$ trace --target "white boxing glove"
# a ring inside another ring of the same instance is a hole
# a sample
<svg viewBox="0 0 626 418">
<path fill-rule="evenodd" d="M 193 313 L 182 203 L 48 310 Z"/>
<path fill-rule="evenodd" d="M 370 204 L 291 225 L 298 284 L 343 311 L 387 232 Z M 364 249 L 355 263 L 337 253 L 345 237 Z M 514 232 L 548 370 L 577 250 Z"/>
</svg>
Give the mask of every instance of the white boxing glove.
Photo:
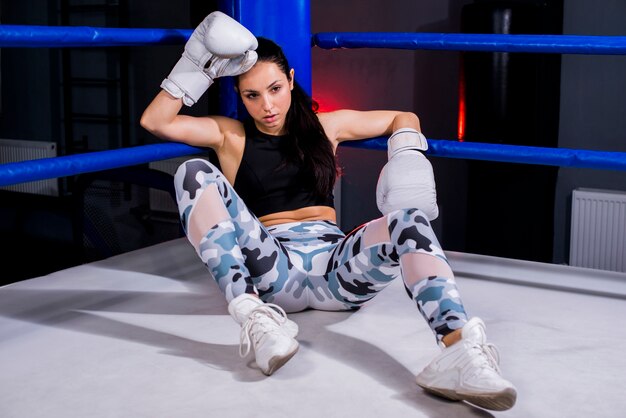
<svg viewBox="0 0 626 418">
<path fill-rule="evenodd" d="M 247 71 L 255 64 L 257 57 L 255 50 L 258 45 L 256 37 L 241 24 L 225 14 L 220 12 L 213 12 L 206 17 L 194 31 L 186 44 L 181 57 L 168 76 L 161 84 L 162 88 L 175 98 L 182 98 L 185 105 L 190 106 L 196 103 L 217 77 L 238 75 Z"/>
<path fill-rule="evenodd" d="M 422 152 L 428 150 L 428 144 L 425 137 L 415 129 L 403 128 L 395 131 L 388 140 L 388 162 L 383 168 L 379 177 L 376 191 L 377 205 L 380 211 L 385 215 L 395 210 L 402 209 L 416 208 L 422 210 L 430 221 L 437 218 L 439 214 L 436 197 L 436 188 L 432 166 Z"/>
</svg>

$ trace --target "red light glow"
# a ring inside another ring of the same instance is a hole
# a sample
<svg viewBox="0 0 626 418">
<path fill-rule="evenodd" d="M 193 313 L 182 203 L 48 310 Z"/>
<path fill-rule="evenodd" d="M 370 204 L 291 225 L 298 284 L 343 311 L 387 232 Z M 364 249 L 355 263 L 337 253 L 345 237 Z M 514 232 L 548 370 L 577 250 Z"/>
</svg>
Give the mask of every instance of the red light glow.
<svg viewBox="0 0 626 418">
<path fill-rule="evenodd" d="M 459 102 L 458 125 L 458 141 L 463 142 L 465 137 L 466 117 L 465 87 L 464 73 L 462 63 L 461 65 L 459 75 Z"/>
<path fill-rule="evenodd" d="M 329 112 L 341 109 L 343 107 L 338 99 L 330 95 L 321 94 L 315 96 L 314 101 L 318 103 L 319 109 L 318 107 L 318 112 Z"/>
</svg>

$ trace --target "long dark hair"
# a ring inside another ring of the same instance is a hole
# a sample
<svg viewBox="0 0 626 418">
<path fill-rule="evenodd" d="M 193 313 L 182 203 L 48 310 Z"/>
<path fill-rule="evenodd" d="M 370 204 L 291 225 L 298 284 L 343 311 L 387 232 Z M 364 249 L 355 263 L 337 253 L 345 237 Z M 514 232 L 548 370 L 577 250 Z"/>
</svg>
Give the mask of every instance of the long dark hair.
<svg viewBox="0 0 626 418">
<path fill-rule="evenodd" d="M 323 197 L 331 194 L 336 179 L 339 174 L 339 170 L 332 146 L 316 114 L 318 105 L 302 88 L 298 83 L 294 81 L 294 87 L 291 93 L 291 106 L 287 113 L 285 123 L 287 132 L 294 138 L 290 141 L 286 141 L 286 147 L 285 151 L 288 161 L 302 165 L 306 171 L 313 173 L 311 180 L 317 197 Z M 266 38 L 258 37 L 258 47 L 256 51 L 258 55 L 258 62 L 268 62 L 275 63 L 291 82 L 290 68 L 286 57 L 280 46 Z"/>
</svg>

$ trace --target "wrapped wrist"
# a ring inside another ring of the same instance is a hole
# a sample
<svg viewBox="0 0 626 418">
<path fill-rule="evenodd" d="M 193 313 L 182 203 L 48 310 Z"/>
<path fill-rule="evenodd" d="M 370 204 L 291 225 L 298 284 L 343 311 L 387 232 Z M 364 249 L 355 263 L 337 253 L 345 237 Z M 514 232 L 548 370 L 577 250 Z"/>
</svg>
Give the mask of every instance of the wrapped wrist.
<svg viewBox="0 0 626 418">
<path fill-rule="evenodd" d="M 412 128 L 402 128 L 393 132 L 388 141 L 388 157 L 389 159 L 400 152 L 411 149 L 422 151 L 426 151 L 428 148 L 428 142 L 422 133 Z"/>
<path fill-rule="evenodd" d="M 190 106 L 196 103 L 210 86 L 212 85 L 213 81 L 206 73 L 183 54 L 166 79 L 161 83 L 161 87 L 171 95 L 176 98 L 182 98 L 185 105 Z"/>
</svg>

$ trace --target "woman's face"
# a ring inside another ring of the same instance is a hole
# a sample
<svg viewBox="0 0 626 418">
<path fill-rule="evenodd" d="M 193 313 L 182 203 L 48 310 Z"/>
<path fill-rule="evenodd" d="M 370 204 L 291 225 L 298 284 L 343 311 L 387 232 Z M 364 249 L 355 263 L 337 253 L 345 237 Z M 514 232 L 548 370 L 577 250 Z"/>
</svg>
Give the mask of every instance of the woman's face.
<svg viewBox="0 0 626 418">
<path fill-rule="evenodd" d="M 240 95 L 247 110 L 255 122 L 256 126 L 261 132 L 273 135 L 280 135 L 285 134 L 285 119 L 291 104 L 291 91 L 293 87 L 293 68 L 290 73 L 291 79 L 289 80 L 276 64 L 271 62 L 257 62 L 250 70 L 239 76 L 238 86 Z"/>
</svg>

